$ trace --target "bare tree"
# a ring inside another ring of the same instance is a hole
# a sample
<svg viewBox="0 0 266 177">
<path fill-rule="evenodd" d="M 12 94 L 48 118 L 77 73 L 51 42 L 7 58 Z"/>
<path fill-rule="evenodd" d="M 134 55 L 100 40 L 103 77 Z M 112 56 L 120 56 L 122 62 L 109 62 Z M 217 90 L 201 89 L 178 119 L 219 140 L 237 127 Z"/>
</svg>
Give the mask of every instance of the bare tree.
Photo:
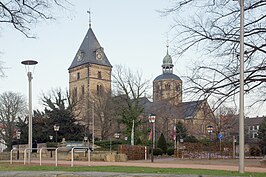
<svg viewBox="0 0 266 177">
<path fill-rule="evenodd" d="M 237 110 L 233 108 L 222 105 L 216 110 L 215 121 L 214 120 L 215 126 L 215 130 L 217 130 L 217 133 L 223 133 L 223 134 L 227 140 L 231 139 L 232 134 L 238 126 L 238 119 Z"/>
<path fill-rule="evenodd" d="M 198 57 L 192 68 L 192 75 L 187 78 L 191 83 L 186 90 L 195 94 L 195 96 L 207 98 L 211 96 L 216 99 L 216 107 L 229 99 L 233 99 L 239 91 L 239 60 L 240 14 L 240 8 L 237 1 L 229 0 L 175 0 L 175 5 L 171 8 L 164 10 L 164 14 L 171 14 L 175 16 L 175 24 L 172 29 L 175 35 L 173 40 L 176 45 L 176 52 L 179 56 L 189 52 L 190 54 L 193 53 Z M 245 12 L 244 35 L 245 39 L 244 43 L 245 47 L 245 93 L 255 100 L 249 103 L 253 104 L 266 101 L 265 86 L 266 77 L 265 73 L 266 65 L 266 44 L 265 40 L 266 36 L 266 17 L 265 12 L 266 4 L 265 0 L 245 0 Z"/>
<path fill-rule="evenodd" d="M 140 119 L 138 119 L 141 114 L 142 114 L 144 110 L 143 106 L 141 102 L 141 97 L 144 97 L 147 90 L 149 88 L 148 81 L 143 79 L 141 72 L 138 72 L 134 73 L 129 69 L 120 65 L 116 66 L 115 66 L 113 74 L 113 80 L 115 88 L 115 92 L 116 97 L 115 100 L 118 106 L 116 109 L 118 113 L 121 118 L 121 123 L 126 126 L 125 134 L 131 132 L 132 126 L 134 120 L 135 128 L 136 128 L 142 123 Z"/>
<path fill-rule="evenodd" d="M 56 6 L 58 7 L 65 8 L 67 4 L 71 4 L 66 0 L 8 0 L 4 1 L 0 0 L 0 23 L 5 23 L 11 25 L 17 30 L 21 32 L 28 37 L 32 37 L 30 34 L 31 25 L 35 24 L 38 22 L 42 20 L 48 20 L 53 19 L 53 17 L 51 9 Z"/>
<path fill-rule="evenodd" d="M 4 93 L 0 95 L 0 122 L 2 125 L 2 131 L 0 131 L 0 136 L 4 141 L 7 146 L 8 150 L 12 150 L 12 142 L 16 132 L 16 124 L 19 116 L 20 117 L 25 117 L 26 105 L 25 97 L 18 93 L 10 92 L 4 92 Z"/>
<path fill-rule="evenodd" d="M 100 95 L 97 95 L 97 93 L 92 93 L 91 97 L 93 101 L 89 103 L 88 111 L 91 112 L 92 104 L 94 104 L 93 109 L 94 107 L 94 123 L 96 128 L 96 132 L 99 131 L 100 138 L 103 140 L 107 140 L 108 138 L 113 136 L 116 131 L 118 131 L 117 122 L 117 121 L 113 104 L 113 99 L 112 101 L 111 93 L 103 91 Z M 98 134 L 96 133 L 95 137 Z"/>
</svg>

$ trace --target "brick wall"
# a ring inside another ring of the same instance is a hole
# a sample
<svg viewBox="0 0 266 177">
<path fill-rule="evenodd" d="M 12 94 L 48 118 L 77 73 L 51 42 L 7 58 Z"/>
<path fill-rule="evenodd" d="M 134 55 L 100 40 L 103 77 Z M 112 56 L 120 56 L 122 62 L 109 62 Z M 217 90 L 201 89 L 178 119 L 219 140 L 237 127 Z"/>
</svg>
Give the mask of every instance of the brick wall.
<svg viewBox="0 0 266 177">
<path fill-rule="evenodd" d="M 121 154 L 126 154 L 128 158 L 128 160 L 141 160 L 145 159 L 145 146 L 141 146 L 135 145 L 136 146 L 128 145 L 119 145 L 118 148 L 118 153 Z"/>
</svg>

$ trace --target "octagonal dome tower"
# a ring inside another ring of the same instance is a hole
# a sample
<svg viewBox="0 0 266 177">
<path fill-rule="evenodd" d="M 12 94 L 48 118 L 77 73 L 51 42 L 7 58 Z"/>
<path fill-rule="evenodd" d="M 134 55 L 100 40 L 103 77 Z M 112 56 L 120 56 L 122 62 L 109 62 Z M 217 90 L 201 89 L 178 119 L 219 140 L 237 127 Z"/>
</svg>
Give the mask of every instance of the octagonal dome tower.
<svg viewBox="0 0 266 177">
<path fill-rule="evenodd" d="M 162 74 L 156 77 L 153 82 L 153 100 L 154 102 L 163 101 L 161 100 L 167 101 L 174 105 L 177 105 L 182 102 L 182 81 L 177 75 L 173 74 L 173 68 L 174 66 L 172 62 L 172 58 L 168 51 L 168 45 L 166 55 L 163 59 L 162 70 Z"/>
</svg>

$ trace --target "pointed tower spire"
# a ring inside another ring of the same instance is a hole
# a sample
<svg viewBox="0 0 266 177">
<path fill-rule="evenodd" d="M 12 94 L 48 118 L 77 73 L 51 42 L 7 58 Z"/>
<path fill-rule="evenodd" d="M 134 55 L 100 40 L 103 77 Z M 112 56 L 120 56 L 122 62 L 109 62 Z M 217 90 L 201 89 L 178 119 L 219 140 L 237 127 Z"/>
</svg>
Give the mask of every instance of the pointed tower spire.
<svg viewBox="0 0 266 177">
<path fill-rule="evenodd" d="M 167 36 L 166 46 L 167 48 L 167 55 L 170 55 L 168 53 L 169 43 L 168 34 Z"/>
<path fill-rule="evenodd" d="M 90 8 L 87 12 L 89 15 L 89 28 L 91 28 L 91 12 Z"/>
<path fill-rule="evenodd" d="M 173 69 L 174 65 L 172 63 L 172 58 L 169 54 L 168 52 L 169 44 L 168 46 L 168 41 L 167 39 L 167 43 L 166 48 L 167 46 L 167 51 L 166 55 L 163 59 L 163 66 L 162 64 L 163 73 L 173 73 Z"/>
</svg>

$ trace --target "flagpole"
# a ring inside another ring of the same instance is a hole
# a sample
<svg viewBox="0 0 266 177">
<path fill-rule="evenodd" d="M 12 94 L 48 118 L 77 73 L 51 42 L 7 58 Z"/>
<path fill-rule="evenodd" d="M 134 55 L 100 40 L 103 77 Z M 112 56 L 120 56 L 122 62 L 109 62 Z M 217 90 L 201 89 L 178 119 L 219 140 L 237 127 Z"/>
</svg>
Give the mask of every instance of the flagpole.
<svg viewBox="0 0 266 177">
<path fill-rule="evenodd" d="M 134 145 L 134 119 L 133 121 L 131 135 L 131 145 Z"/>
</svg>

